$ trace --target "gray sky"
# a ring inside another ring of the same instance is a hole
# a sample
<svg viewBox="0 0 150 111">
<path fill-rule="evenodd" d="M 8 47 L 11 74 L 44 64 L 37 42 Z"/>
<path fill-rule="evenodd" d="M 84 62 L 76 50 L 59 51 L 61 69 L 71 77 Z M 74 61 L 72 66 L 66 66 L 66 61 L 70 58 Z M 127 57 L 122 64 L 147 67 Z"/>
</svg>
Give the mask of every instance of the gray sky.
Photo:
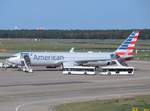
<svg viewBox="0 0 150 111">
<path fill-rule="evenodd" d="M 23 29 L 33 29 L 41 27 L 41 28 L 50 29 L 112 29 L 145 28 L 150 28 L 150 0 L 0 0 L 0 29 L 12 29 L 16 28 Z"/>
</svg>

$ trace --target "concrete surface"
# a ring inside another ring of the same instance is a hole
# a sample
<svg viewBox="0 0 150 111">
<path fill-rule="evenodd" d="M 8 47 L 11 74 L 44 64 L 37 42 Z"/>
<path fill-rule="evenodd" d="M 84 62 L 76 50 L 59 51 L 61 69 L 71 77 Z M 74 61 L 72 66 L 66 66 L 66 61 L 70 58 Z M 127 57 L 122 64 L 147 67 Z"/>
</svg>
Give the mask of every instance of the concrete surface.
<svg viewBox="0 0 150 111">
<path fill-rule="evenodd" d="M 65 102 L 82 101 L 94 99 L 107 99 L 137 95 L 144 94 L 150 94 L 150 62 L 136 61 L 132 61 L 130 66 L 135 66 L 136 68 L 135 75 L 133 76 L 114 76 L 86 75 L 64 75 L 60 72 L 62 71 L 48 70 L 42 70 L 42 68 L 38 69 L 39 68 L 34 68 L 36 71 L 32 73 L 19 72 L 14 69 L 2 70 L 0 70 L 0 111 L 51 111 L 54 105 L 60 104 Z"/>
</svg>

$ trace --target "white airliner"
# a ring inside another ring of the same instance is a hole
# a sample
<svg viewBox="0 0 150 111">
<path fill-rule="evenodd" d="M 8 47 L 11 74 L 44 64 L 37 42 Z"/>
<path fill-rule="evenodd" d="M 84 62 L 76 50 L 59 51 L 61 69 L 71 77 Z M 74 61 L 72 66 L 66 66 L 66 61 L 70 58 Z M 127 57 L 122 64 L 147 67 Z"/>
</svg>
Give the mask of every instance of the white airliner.
<svg viewBox="0 0 150 111">
<path fill-rule="evenodd" d="M 96 66 L 105 65 L 109 64 L 114 57 L 120 57 L 125 59 L 123 60 L 128 60 L 132 58 L 134 54 L 133 51 L 135 48 L 135 44 L 138 38 L 139 34 L 138 30 L 134 32 L 132 32 L 126 40 L 118 47 L 116 51 L 112 52 L 74 52 L 74 48 L 71 49 L 70 52 L 23 52 L 17 53 L 12 56 L 6 60 L 8 64 L 9 63 L 14 64 L 19 66 L 23 64 L 22 62 L 23 58 L 30 66 L 40 66 L 53 67 L 57 67 L 61 66 L 64 67 L 68 67 L 84 65 L 94 65 Z"/>
</svg>

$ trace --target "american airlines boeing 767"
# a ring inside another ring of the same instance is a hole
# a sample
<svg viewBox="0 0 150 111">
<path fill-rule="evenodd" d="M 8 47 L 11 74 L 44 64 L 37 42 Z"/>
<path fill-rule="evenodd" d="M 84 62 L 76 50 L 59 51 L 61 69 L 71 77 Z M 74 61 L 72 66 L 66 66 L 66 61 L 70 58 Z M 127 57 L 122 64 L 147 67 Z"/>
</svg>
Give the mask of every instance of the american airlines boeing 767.
<svg viewBox="0 0 150 111">
<path fill-rule="evenodd" d="M 114 57 L 119 57 L 124 59 L 125 60 L 130 60 L 134 55 L 135 44 L 138 38 L 139 34 L 138 30 L 134 32 L 132 32 L 126 40 L 122 42 L 122 44 L 113 52 L 75 52 L 72 50 L 69 52 L 20 52 L 15 54 L 11 57 L 6 60 L 8 64 L 9 63 L 14 64 L 20 66 L 18 65 L 22 65 L 22 61 L 24 58 L 26 62 L 31 66 L 39 66 L 54 67 L 58 67 L 60 66 L 65 67 L 85 65 L 92 65 L 96 66 L 105 65 L 109 64 Z"/>
</svg>

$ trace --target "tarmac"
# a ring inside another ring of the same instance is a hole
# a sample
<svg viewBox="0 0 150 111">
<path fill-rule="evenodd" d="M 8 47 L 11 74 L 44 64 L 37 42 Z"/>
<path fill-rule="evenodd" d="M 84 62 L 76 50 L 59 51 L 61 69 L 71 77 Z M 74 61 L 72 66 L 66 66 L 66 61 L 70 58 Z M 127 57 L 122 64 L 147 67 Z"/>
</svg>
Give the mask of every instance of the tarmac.
<svg viewBox="0 0 150 111">
<path fill-rule="evenodd" d="M 33 73 L 27 73 L 19 71 L 16 71 L 16 69 L 11 69 L 3 70 L 5 69 L 0 70 L 0 111 L 51 111 L 55 105 L 62 104 L 62 103 L 80 101 L 85 101 L 97 99 L 108 99 L 128 97 L 138 95 L 145 95 L 150 94 L 150 62 L 142 61 L 134 61 L 130 62 L 130 66 L 134 66 L 136 68 L 134 76 L 112 76 L 90 75 L 63 75 L 62 72 L 55 69 L 48 69 L 41 67 L 35 67 Z"/>
</svg>

